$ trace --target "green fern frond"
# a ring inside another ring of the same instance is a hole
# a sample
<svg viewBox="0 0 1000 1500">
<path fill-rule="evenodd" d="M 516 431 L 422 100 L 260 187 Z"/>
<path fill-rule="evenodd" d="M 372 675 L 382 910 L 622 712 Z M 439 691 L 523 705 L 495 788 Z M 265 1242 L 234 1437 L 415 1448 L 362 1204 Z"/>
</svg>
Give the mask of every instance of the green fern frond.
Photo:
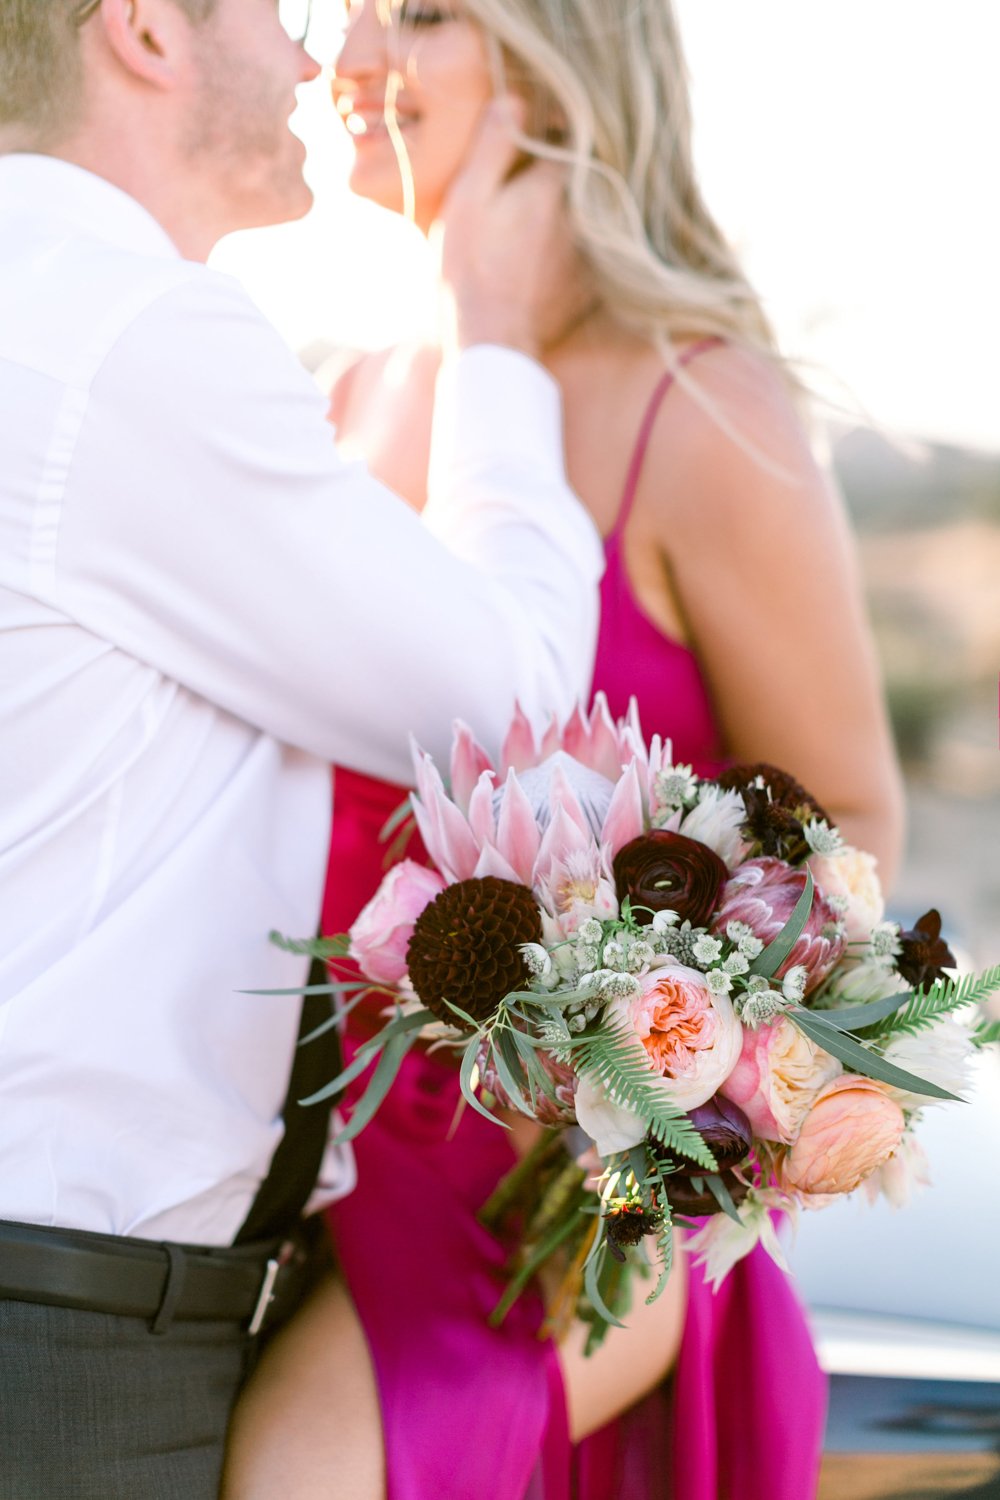
<svg viewBox="0 0 1000 1500">
<path fill-rule="evenodd" d="M 604 1029 L 572 1039 L 567 1050 L 572 1065 L 580 1076 L 588 1076 L 601 1085 L 616 1104 L 637 1114 L 646 1122 L 648 1134 L 669 1150 L 693 1160 L 711 1170 L 715 1169 L 714 1159 L 700 1135 L 681 1110 L 670 1101 L 658 1079 L 652 1074 L 643 1052 L 637 1047 L 634 1035 L 622 1031 Z"/>
<path fill-rule="evenodd" d="M 979 1049 L 1000 1042 L 1000 1021 L 987 1021 L 983 1020 L 974 1030 L 971 1038 L 974 1045 Z"/>
<path fill-rule="evenodd" d="M 930 1027 L 941 1017 L 972 1003 L 978 1003 L 988 998 L 1000 988 L 1000 965 L 996 965 L 978 975 L 970 974 L 957 979 L 936 980 L 927 990 L 915 992 L 911 1000 L 892 1015 L 863 1030 L 866 1039 L 880 1038 L 903 1034 L 912 1035 Z"/>
</svg>

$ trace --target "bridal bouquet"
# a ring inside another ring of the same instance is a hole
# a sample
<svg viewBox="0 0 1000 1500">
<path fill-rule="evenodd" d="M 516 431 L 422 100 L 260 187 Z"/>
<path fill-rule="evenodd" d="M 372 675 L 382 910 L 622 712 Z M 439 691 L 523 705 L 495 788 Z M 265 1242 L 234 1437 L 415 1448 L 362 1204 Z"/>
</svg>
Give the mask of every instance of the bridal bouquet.
<svg viewBox="0 0 1000 1500">
<path fill-rule="evenodd" d="M 559 1274 L 548 1326 L 557 1332 L 577 1315 L 590 1320 L 594 1343 L 629 1305 L 631 1272 L 659 1266 L 651 1301 L 670 1275 L 674 1223 L 695 1231 L 688 1241 L 716 1285 L 759 1240 L 781 1262 L 772 1212 L 821 1207 L 860 1187 L 900 1203 L 924 1169 L 915 1131 L 924 1104 L 957 1098 L 973 1050 L 1000 1039 L 1000 1025 L 980 1021 L 972 1005 L 1000 986 L 1000 968 L 957 981 L 944 973 L 954 963 L 933 910 L 907 931 L 886 920 L 872 856 L 846 845 L 813 797 L 790 776 L 768 765 L 738 765 L 711 779 L 673 762 L 669 743 L 643 740 L 635 715 L 616 724 L 599 696 L 589 717 L 578 711 L 563 731 L 552 726 L 540 742 L 518 713 L 496 769 L 465 727 L 457 727 L 447 788 L 431 759 L 417 749 L 413 814 L 434 868 L 406 859 L 392 868 L 348 935 L 298 947 L 355 958 L 365 979 L 334 988 L 387 994 L 386 1024 L 318 1098 L 345 1086 L 378 1060 L 342 1139 L 362 1129 L 387 1093 L 404 1055 L 417 1040 L 457 1050 L 461 1091 L 470 1107 L 496 1120 L 513 1109 L 539 1123 L 538 1141 L 483 1208 L 485 1221 L 515 1234 L 518 1248 L 496 1319 L 547 1261 Z"/>
</svg>

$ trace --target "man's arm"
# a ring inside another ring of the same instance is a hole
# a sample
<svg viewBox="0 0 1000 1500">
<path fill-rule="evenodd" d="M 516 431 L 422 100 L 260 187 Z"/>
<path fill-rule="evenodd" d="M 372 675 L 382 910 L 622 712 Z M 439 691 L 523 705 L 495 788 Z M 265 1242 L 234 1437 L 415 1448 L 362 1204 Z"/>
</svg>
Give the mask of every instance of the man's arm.
<svg viewBox="0 0 1000 1500">
<path fill-rule="evenodd" d="M 563 477 L 558 393 L 544 371 L 519 354 L 478 346 L 460 357 L 448 372 L 454 413 L 449 432 L 436 434 L 435 491 L 428 527 L 360 467 L 345 465 L 336 454 L 319 394 L 239 288 L 224 278 L 205 274 L 156 300 L 120 337 L 94 382 L 76 446 L 50 584 L 52 602 L 98 634 L 262 730 L 326 758 L 399 780 L 408 777 L 407 730 L 440 753 L 453 715 L 461 714 L 495 745 L 518 696 L 530 713 L 565 712 L 588 685 L 596 628 L 596 584 L 603 562 L 597 534 Z"/>
</svg>

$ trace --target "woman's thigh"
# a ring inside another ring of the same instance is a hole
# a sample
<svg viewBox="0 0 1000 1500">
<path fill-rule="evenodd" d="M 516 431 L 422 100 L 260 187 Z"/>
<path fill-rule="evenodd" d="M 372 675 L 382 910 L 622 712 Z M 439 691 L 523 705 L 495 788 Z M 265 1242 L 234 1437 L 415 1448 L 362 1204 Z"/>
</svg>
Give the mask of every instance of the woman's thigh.
<svg viewBox="0 0 1000 1500">
<path fill-rule="evenodd" d="M 242 1394 L 230 1428 L 222 1500 L 357 1500 L 382 1500 L 385 1490 L 385 1467 L 377 1388 L 368 1347 L 354 1307 L 342 1283 L 331 1278 L 318 1289 L 298 1314 L 270 1341 Z"/>
</svg>

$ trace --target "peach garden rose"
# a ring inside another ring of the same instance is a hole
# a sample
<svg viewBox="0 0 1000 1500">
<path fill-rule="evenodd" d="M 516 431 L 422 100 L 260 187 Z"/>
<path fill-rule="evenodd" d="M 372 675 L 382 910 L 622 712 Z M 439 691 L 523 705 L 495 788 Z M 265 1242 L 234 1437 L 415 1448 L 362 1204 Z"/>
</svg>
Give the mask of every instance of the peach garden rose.
<svg viewBox="0 0 1000 1500">
<path fill-rule="evenodd" d="M 785 1157 L 780 1172 L 782 1186 L 804 1196 L 849 1193 L 892 1156 L 901 1143 L 906 1125 L 902 1110 L 879 1082 L 856 1075 L 842 1075 L 821 1089 L 803 1121 L 797 1138 Z"/>
</svg>

